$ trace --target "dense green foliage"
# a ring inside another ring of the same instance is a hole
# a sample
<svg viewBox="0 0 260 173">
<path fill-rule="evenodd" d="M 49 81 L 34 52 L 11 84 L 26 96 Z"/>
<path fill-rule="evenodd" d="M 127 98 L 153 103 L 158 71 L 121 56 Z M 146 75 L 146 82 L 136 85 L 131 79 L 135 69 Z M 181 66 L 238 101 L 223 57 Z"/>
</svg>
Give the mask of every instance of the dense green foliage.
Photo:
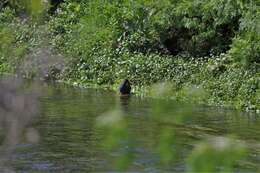
<svg viewBox="0 0 260 173">
<path fill-rule="evenodd" d="M 10 8 L 4 8 L 0 14 L 0 71 L 1 73 L 5 72 L 10 73 L 19 73 L 20 67 L 24 60 L 27 55 L 32 52 L 38 47 L 43 45 L 46 40 L 44 36 L 46 36 L 46 26 L 39 26 L 35 23 L 29 22 L 29 18 L 25 16 L 22 18 L 17 17 L 15 11 Z"/>
<path fill-rule="evenodd" d="M 231 49 L 230 54 L 237 56 L 237 51 L 243 44 L 248 43 L 247 47 L 254 52 L 244 50 L 250 52 L 245 61 L 252 62 L 258 62 L 259 58 L 257 52 L 259 49 L 258 41 L 259 43 L 259 9 L 256 3 L 252 1 L 246 1 L 236 0 L 232 1 L 222 0 L 221 2 L 213 0 L 209 1 L 198 0 L 190 1 L 173 1 L 167 0 L 161 1 L 141 0 L 136 2 L 128 1 L 99 1 L 84 3 L 77 3 L 69 2 L 63 5 L 61 12 L 54 17 L 51 26 L 52 33 L 61 34 L 71 33 L 69 37 L 73 45 L 72 50 L 80 55 L 84 54 L 86 56 L 92 48 L 104 47 L 115 51 L 119 54 L 126 51 L 133 53 L 138 52 L 146 54 L 149 53 L 156 53 L 172 55 L 177 55 L 184 54 L 190 56 L 197 57 L 217 55 L 224 53 Z M 57 44 L 63 44 L 69 38 L 62 40 L 58 40 Z M 240 60 L 241 56 L 239 57 L 234 57 L 234 59 Z M 87 47 L 83 47 L 81 43 L 85 43 Z M 79 35 L 76 38 L 74 34 Z M 73 24 L 74 28 L 70 28 Z"/>
<path fill-rule="evenodd" d="M 1 24 L 1 33 L 5 36 L 7 31 L 11 37 L 0 37 L 6 41 L 1 43 L 6 46 L 0 46 L 5 51 L 1 51 L 1 66 L 12 66 L 9 62 L 17 62 L 16 58 L 6 62 L 6 57 L 18 57 L 9 53 L 17 51 L 7 51 L 8 49 L 17 50 L 17 46 L 26 45 L 21 48 L 19 58 L 27 51 L 32 51 L 34 47 L 41 44 L 39 38 L 48 38 L 50 47 L 70 58 L 66 58 L 69 62 L 69 67 L 64 70 L 61 79 L 73 83 L 83 85 L 93 84 L 115 86 L 124 78 L 129 78 L 136 88 L 146 87 L 158 82 L 171 82 L 172 93 L 169 97 L 180 100 L 217 105 L 225 105 L 248 109 L 260 109 L 260 93 L 259 64 L 260 60 L 259 7 L 259 1 L 241 0 L 194 0 L 190 1 L 184 0 L 179 1 L 167 0 L 159 1 L 145 0 L 129 1 L 131 0 L 113 1 L 98 0 L 94 1 L 77 1 L 67 0 L 61 4 L 53 15 L 45 17 L 45 22 L 36 25 L 29 21 L 23 22 L 13 15 L 13 11 L 8 8 L 2 11 L 1 16 L 9 16 L 10 20 L 5 17 L 0 18 L 6 22 Z M 190 99 L 190 88 L 200 88 L 206 94 Z M 34 18 L 34 14 L 38 14 L 34 8 L 28 13 Z M 9 24 L 19 28 L 15 30 L 10 29 Z M 48 33 L 40 29 L 48 27 Z"/>
<path fill-rule="evenodd" d="M 9 9 L 5 9 L 4 13 L 0 13 L 0 71 L 3 72 L 14 72 L 14 68 L 13 68 L 19 59 L 24 56 L 27 44 L 27 39 L 21 37 L 25 37 L 25 33 L 23 33 L 23 29 L 24 31 L 26 30 L 26 26 L 21 26 L 18 21 L 14 22 L 12 20 L 14 19 L 14 15 L 13 11 L 8 8 Z"/>
<path fill-rule="evenodd" d="M 195 87 L 203 88 L 208 93 L 204 99 L 194 99 L 195 103 L 199 101 L 210 104 L 230 105 L 252 109 L 259 107 L 259 41 L 259 9 L 257 2 L 236 0 L 232 1 L 205 1 L 201 0 L 187 1 L 172 1 L 168 0 L 160 1 L 142 0 L 138 1 L 101 1 L 78 3 L 68 1 L 62 5 L 59 12 L 51 18 L 49 24 L 53 46 L 69 55 L 74 57 L 72 61 L 72 67 L 68 75 L 69 79 L 80 84 L 94 83 L 101 85 L 107 84 L 112 85 L 125 78 L 129 78 L 135 86 L 146 86 L 157 82 L 170 81 L 174 84 L 172 97 L 178 99 L 191 100 L 186 92 L 186 88 Z"/>
</svg>

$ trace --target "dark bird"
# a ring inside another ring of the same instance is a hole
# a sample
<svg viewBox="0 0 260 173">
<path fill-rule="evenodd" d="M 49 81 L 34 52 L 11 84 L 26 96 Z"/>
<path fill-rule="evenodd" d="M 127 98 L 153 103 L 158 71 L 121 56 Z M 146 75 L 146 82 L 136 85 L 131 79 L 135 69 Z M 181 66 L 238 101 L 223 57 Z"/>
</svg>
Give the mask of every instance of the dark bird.
<svg viewBox="0 0 260 173">
<path fill-rule="evenodd" d="M 121 84 L 119 88 L 119 90 L 122 96 L 123 95 L 130 95 L 131 91 L 131 84 L 128 79 L 125 79 Z"/>
</svg>

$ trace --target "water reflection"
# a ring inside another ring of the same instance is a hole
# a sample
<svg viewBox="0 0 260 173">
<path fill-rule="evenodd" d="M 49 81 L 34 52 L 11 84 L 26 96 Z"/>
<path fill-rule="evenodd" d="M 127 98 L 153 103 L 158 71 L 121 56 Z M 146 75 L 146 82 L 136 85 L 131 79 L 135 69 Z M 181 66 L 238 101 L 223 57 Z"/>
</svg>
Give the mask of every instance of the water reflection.
<svg viewBox="0 0 260 173">
<path fill-rule="evenodd" d="M 129 111 L 129 105 L 131 98 L 131 96 L 129 95 L 121 95 L 120 97 L 119 95 L 121 108 L 118 109 L 121 109 L 123 112 L 128 113 Z"/>
</svg>

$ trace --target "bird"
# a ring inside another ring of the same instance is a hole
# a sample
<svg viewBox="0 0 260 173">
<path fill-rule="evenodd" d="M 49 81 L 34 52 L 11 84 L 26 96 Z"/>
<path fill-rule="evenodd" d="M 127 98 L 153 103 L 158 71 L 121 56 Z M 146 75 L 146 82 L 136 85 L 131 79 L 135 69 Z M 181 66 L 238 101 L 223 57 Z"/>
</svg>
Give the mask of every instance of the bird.
<svg viewBox="0 0 260 173">
<path fill-rule="evenodd" d="M 131 91 L 131 84 L 128 79 L 124 79 L 126 80 L 122 80 L 124 81 L 120 84 L 119 91 L 121 95 L 130 95 Z"/>
</svg>

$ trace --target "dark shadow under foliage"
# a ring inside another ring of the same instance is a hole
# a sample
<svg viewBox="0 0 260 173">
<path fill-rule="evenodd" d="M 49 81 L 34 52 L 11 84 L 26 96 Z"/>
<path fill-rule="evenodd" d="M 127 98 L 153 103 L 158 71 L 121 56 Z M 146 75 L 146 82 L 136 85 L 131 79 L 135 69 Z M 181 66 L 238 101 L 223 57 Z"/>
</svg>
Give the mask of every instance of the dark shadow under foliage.
<svg viewBox="0 0 260 173">
<path fill-rule="evenodd" d="M 215 27 L 214 26 L 214 20 L 213 18 L 204 23 L 202 20 L 203 16 L 199 17 L 191 17 L 200 19 L 200 25 L 204 25 L 208 28 L 206 30 L 211 30 L 209 35 L 205 34 L 204 37 L 201 32 L 199 27 L 197 28 L 188 28 L 184 26 L 177 27 L 173 26 L 167 29 L 165 33 L 162 33 L 162 36 L 164 39 L 163 43 L 171 55 L 186 54 L 190 55 L 194 57 L 200 57 L 213 55 L 217 55 L 221 53 L 225 53 L 231 48 L 232 40 L 235 36 L 239 29 L 239 20 L 241 16 L 238 16 L 226 23 L 221 24 Z M 204 31 L 202 32 L 208 32 Z"/>
<path fill-rule="evenodd" d="M 48 12 L 50 13 L 48 14 L 54 14 L 56 11 L 59 5 L 65 1 L 63 0 L 49 0 L 50 4 L 50 8 Z"/>
</svg>

